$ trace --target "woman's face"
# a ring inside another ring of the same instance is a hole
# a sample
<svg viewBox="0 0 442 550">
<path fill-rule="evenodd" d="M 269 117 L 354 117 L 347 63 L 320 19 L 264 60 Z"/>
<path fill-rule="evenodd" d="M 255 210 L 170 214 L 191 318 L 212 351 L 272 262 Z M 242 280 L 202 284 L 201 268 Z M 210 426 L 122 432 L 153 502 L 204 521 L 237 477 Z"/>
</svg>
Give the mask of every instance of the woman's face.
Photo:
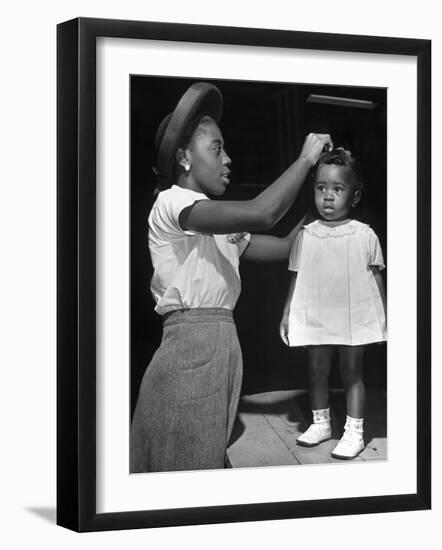
<svg viewBox="0 0 442 550">
<path fill-rule="evenodd" d="M 213 122 L 208 122 L 200 125 L 196 130 L 196 136 L 186 151 L 186 156 L 189 162 L 190 168 L 190 172 L 189 177 L 192 181 L 192 188 L 205 194 L 215 195 L 222 195 L 230 182 L 229 178 L 231 161 L 224 149 L 224 141 L 219 127 Z"/>
<path fill-rule="evenodd" d="M 338 221 L 346 218 L 351 207 L 358 203 L 360 192 L 354 189 L 354 183 L 351 176 L 351 171 L 348 167 L 342 166 L 323 164 L 319 166 L 314 184 L 314 190 L 315 204 L 318 211 L 322 218 L 328 221 Z"/>
</svg>

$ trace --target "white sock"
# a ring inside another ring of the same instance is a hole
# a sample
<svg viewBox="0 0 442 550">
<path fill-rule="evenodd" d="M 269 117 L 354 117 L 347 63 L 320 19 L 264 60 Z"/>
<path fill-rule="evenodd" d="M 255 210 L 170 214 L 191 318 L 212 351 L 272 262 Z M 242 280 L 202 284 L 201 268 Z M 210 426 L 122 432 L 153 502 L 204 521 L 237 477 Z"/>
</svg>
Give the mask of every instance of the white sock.
<svg viewBox="0 0 442 550">
<path fill-rule="evenodd" d="M 330 423 L 330 410 L 331 409 L 327 408 L 326 409 L 322 409 L 312 410 L 313 416 L 313 422 L 314 424 L 323 423 Z"/>
<path fill-rule="evenodd" d="M 348 415 L 346 417 L 346 423 L 344 429 L 344 430 L 348 430 L 359 433 L 362 437 L 363 431 L 363 423 L 364 419 L 362 418 L 354 418 Z"/>
</svg>

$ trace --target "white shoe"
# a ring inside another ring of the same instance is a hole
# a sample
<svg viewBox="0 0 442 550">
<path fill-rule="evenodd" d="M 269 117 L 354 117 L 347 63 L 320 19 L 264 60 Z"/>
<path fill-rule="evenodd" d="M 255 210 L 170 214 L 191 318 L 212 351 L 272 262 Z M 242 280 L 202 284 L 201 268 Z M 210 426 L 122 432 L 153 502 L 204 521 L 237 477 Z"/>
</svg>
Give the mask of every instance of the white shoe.
<svg viewBox="0 0 442 550">
<path fill-rule="evenodd" d="M 359 453 L 363 450 L 365 446 L 363 438 L 361 433 L 351 430 L 346 429 L 341 439 L 338 444 L 332 452 L 332 456 L 335 458 L 344 459 L 352 459 L 359 455 Z"/>
<path fill-rule="evenodd" d="M 296 440 L 299 445 L 308 447 L 312 447 L 317 445 L 324 441 L 331 439 L 332 434 L 330 422 L 312 423 L 307 430 Z"/>
</svg>

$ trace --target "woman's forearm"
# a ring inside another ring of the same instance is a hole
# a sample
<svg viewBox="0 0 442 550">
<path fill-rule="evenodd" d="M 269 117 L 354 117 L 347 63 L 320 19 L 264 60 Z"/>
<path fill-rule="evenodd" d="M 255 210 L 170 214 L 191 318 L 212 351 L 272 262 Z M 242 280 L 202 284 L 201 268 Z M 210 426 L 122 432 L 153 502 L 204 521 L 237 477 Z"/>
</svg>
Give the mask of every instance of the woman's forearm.
<svg viewBox="0 0 442 550">
<path fill-rule="evenodd" d="M 252 235 L 249 243 L 242 256 L 242 258 L 248 261 L 263 262 L 283 261 L 288 258 L 290 250 L 290 246 L 286 238 L 280 238 L 268 235 Z"/>
<path fill-rule="evenodd" d="M 308 158 L 300 157 L 297 161 L 290 166 L 272 185 L 261 193 L 251 201 L 251 208 L 255 209 L 257 213 L 262 213 L 263 223 L 267 226 L 262 229 L 268 229 L 274 225 L 282 218 L 296 198 L 312 165 Z"/>
<path fill-rule="evenodd" d="M 277 223 L 290 207 L 294 201 L 311 167 L 315 165 L 324 146 L 333 145 L 329 135 L 325 134 L 308 134 L 299 157 L 277 180 L 254 199 L 247 201 L 210 201 L 202 200 L 184 209 L 180 216 L 179 222 L 183 229 L 216 234 L 246 231 L 251 232 L 267 230 Z"/>
<path fill-rule="evenodd" d="M 269 226 L 263 229 L 271 227 L 279 221 L 282 216 L 286 213 L 295 199 L 310 169 L 315 165 L 324 146 L 333 147 L 333 142 L 328 134 L 314 134 L 312 133 L 307 136 L 299 157 L 273 184 L 254 199 L 254 203 L 258 210 L 266 212 L 267 217 L 266 222 Z"/>
<path fill-rule="evenodd" d="M 221 234 L 245 231 L 252 232 L 268 230 L 286 213 L 295 199 L 312 164 L 307 158 L 300 158 L 292 165 L 270 186 L 254 199 L 246 201 L 200 201 L 182 211 L 179 221 L 183 229 L 216 234 Z"/>
<path fill-rule="evenodd" d="M 243 254 L 242 258 L 251 261 L 261 262 L 280 261 L 288 260 L 294 240 L 306 222 L 307 216 L 304 216 L 286 237 L 279 237 L 267 235 L 252 235 L 249 244 Z"/>
</svg>

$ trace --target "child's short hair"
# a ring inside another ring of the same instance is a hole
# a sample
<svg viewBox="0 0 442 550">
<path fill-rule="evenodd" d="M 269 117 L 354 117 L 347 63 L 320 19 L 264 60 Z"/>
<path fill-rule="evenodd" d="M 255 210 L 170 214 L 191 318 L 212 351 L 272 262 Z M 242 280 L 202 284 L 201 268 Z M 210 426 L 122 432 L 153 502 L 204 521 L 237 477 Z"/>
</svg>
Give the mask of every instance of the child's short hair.
<svg viewBox="0 0 442 550">
<path fill-rule="evenodd" d="M 350 169 L 354 184 L 354 188 L 362 191 L 364 187 L 364 183 L 359 171 L 359 167 L 351 152 L 343 149 L 342 146 L 331 150 L 323 151 L 319 157 L 317 164 L 313 167 L 310 177 L 313 184 L 316 180 L 317 175 L 320 165 L 331 165 L 342 166 Z"/>
</svg>

